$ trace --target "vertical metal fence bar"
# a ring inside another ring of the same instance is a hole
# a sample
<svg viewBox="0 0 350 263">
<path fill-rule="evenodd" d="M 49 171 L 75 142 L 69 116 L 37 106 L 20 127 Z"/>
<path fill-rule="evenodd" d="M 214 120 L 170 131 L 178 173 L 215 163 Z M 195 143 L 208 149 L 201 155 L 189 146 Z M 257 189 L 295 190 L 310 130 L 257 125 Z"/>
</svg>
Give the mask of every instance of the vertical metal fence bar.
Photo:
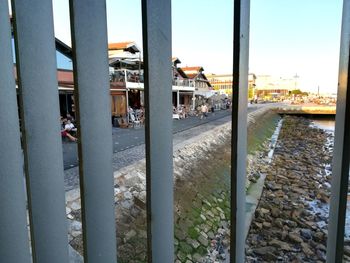
<svg viewBox="0 0 350 263">
<path fill-rule="evenodd" d="M 169 262 L 174 262 L 174 245 L 173 218 L 174 214 L 173 207 L 173 181 L 172 118 L 172 80 L 171 57 L 171 0 L 142 0 L 143 42 L 145 73 L 145 95 L 146 117 L 146 167 L 147 189 L 147 211 L 148 233 L 148 262 L 160 263 Z"/>
<path fill-rule="evenodd" d="M 32 245 L 34 262 L 44 262 L 56 263 L 68 262 L 68 250 L 67 229 L 65 207 L 65 195 L 63 173 L 62 146 L 60 137 L 58 91 L 56 67 L 55 42 L 53 24 L 53 13 L 51 1 L 42 1 L 12 0 L 12 8 L 14 18 L 17 66 L 19 87 L 22 100 L 21 106 L 23 111 L 21 117 L 23 128 L 25 160 L 25 170 L 27 178 L 27 184 Z"/>
<path fill-rule="evenodd" d="M 245 242 L 244 232 L 245 222 L 245 191 L 246 169 L 247 141 L 247 107 L 248 75 L 249 49 L 249 30 L 250 0 L 235 0 L 234 5 L 233 59 L 233 69 L 232 114 L 232 138 L 231 161 L 231 241 L 230 258 L 231 262 L 244 262 Z"/>
<path fill-rule="evenodd" d="M 70 6 L 72 35 L 74 79 L 76 87 L 75 100 L 77 104 L 78 116 L 78 129 L 80 142 L 78 143 L 81 194 L 85 260 L 90 263 L 101 263 L 116 262 L 116 233 L 114 211 L 114 186 L 112 162 L 112 131 L 110 105 L 109 77 L 107 43 L 106 4 L 104 0 L 70 0 Z"/>
<path fill-rule="evenodd" d="M 20 141 L 20 135 L 16 93 L 16 87 L 14 73 L 13 58 L 11 44 L 11 33 L 8 2 L 7 0 L 0 0 L 0 81 L 0 132 L 1 136 L 0 145 L 0 209 L 1 213 L 0 220 L 0 262 L 31 262 L 27 225 L 26 206 L 26 200 L 24 184 L 23 162 Z"/>
<path fill-rule="evenodd" d="M 332 175 L 329 219 L 327 248 L 327 262 L 331 263 L 343 261 L 344 231 L 347 201 L 350 153 L 350 66 L 350 0 L 344 0 L 343 5 L 343 12 L 340 53 L 339 72 L 339 80 L 335 127 L 335 136 Z"/>
</svg>

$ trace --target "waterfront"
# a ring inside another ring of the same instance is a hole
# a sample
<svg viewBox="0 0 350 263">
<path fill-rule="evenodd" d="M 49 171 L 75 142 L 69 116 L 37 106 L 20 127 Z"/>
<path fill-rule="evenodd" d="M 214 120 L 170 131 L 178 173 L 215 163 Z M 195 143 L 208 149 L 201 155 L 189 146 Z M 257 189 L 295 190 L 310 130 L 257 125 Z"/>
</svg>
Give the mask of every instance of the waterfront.
<svg viewBox="0 0 350 263">
<path fill-rule="evenodd" d="M 313 120 L 313 124 L 331 134 L 330 141 L 327 143 L 332 146 L 334 143 L 333 139 L 334 137 L 334 133 L 335 123 L 334 119 L 316 119 L 318 120 Z M 345 237 L 345 242 L 349 244 L 350 242 L 350 193 L 350 187 L 349 190 L 348 195 L 347 210 L 346 215 L 345 230 L 345 234 L 344 239 Z M 322 211 L 326 211 L 328 214 L 328 206 Z M 326 168 L 330 171 L 331 167 L 332 166 L 330 166 Z"/>
<path fill-rule="evenodd" d="M 304 118 L 286 116 L 284 120 L 272 161 L 268 168 L 263 171 L 266 175 L 265 188 L 254 217 L 246 243 L 246 262 L 260 262 L 264 261 L 271 262 L 281 261 L 286 262 L 308 262 L 325 261 L 328 216 L 318 211 L 328 205 L 330 193 L 329 185 L 330 177 L 326 169 L 331 163 L 331 151 L 326 147 L 332 135 L 317 127 L 310 125 L 311 121 Z"/>
</svg>

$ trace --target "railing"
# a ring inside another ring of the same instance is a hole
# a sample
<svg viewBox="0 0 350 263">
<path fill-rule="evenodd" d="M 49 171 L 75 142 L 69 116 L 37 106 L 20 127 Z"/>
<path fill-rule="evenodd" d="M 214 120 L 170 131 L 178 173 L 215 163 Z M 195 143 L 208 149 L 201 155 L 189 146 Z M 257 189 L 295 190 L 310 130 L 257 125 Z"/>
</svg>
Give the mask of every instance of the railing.
<svg viewBox="0 0 350 263">
<path fill-rule="evenodd" d="M 2 212 L 0 218 L 0 262 L 40 262 L 61 263 L 68 262 L 68 251 L 63 174 L 62 147 L 58 122 L 59 112 L 52 7 L 51 1 L 12 0 L 21 116 L 23 124 L 22 135 L 22 154 L 12 57 L 10 27 L 7 0 L 0 0 L 0 110 L 1 148 L 0 161 L 0 207 Z M 79 141 L 78 148 L 79 156 L 84 244 L 84 258 L 86 262 L 116 262 L 116 244 L 114 214 L 111 125 L 110 121 L 107 46 L 106 5 L 103 0 L 70 0 L 70 9 L 75 87 Z M 148 262 L 170 263 L 174 261 L 173 230 L 173 173 L 171 87 L 172 83 L 171 54 L 171 0 L 142 0 L 142 7 L 144 60 L 145 64 L 146 138 Z M 246 145 L 246 124 L 248 71 L 249 15 L 249 1 L 235 0 L 234 5 L 233 89 L 232 112 L 231 211 L 231 262 L 244 262 L 244 224 Z M 344 5 L 338 107 L 336 121 L 336 131 L 333 167 L 332 191 L 327 258 L 328 262 L 342 262 L 345 214 L 349 168 L 350 122 L 349 62 L 350 32 L 350 0 L 345 0 Z M 28 207 L 31 243 L 28 238 L 26 207 L 28 201 Z M 23 179 L 25 174 L 26 188 Z"/>
<path fill-rule="evenodd" d="M 143 83 L 144 81 L 144 74 L 143 72 L 131 71 L 124 69 L 118 69 L 113 72 L 109 74 L 111 83 L 112 82 L 126 82 L 124 81 L 131 82 L 136 82 Z"/>
<path fill-rule="evenodd" d="M 172 85 L 173 84 L 175 86 L 181 86 L 179 87 L 183 86 L 190 87 L 195 87 L 195 82 L 194 80 L 184 79 L 173 79 Z"/>
<path fill-rule="evenodd" d="M 140 83 L 144 83 L 144 73 L 142 72 L 134 71 L 130 71 L 126 69 L 117 69 L 113 71 L 115 72 L 110 72 L 109 77 L 111 82 L 125 82 Z M 173 79 L 172 81 L 172 85 L 182 87 L 196 87 L 200 86 L 200 84 L 194 80 L 186 79 Z"/>
</svg>

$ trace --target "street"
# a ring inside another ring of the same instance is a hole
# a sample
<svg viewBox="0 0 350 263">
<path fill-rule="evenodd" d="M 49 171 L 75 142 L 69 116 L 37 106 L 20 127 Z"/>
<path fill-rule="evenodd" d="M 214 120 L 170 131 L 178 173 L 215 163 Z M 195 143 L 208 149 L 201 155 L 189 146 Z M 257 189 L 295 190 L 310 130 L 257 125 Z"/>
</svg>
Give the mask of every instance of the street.
<svg viewBox="0 0 350 263">
<path fill-rule="evenodd" d="M 132 128 L 116 128 L 112 128 L 113 145 L 113 149 L 114 153 L 120 152 L 125 150 L 145 143 L 145 131 L 144 127 Z M 177 120 L 173 120 L 173 134 L 207 123 L 223 118 L 231 114 L 231 110 L 222 110 L 220 111 L 216 111 L 213 113 L 208 113 L 208 117 L 204 119 L 200 119 L 199 117 L 189 117 L 185 119 Z M 71 142 L 63 142 L 63 152 L 64 168 L 65 170 L 74 167 L 78 165 L 77 143 Z M 248 113 L 253 111 L 258 108 L 266 106 L 268 104 L 256 104 L 248 106 Z"/>
</svg>

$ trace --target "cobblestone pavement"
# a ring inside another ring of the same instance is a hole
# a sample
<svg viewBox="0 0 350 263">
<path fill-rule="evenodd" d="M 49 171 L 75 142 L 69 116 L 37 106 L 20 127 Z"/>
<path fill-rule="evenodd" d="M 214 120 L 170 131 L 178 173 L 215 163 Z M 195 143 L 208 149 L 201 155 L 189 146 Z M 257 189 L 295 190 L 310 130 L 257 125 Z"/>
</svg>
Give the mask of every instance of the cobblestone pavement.
<svg viewBox="0 0 350 263">
<path fill-rule="evenodd" d="M 113 148 L 114 152 L 113 157 L 113 169 L 117 170 L 144 158 L 145 156 L 144 126 L 140 128 L 128 128 L 130 129 L 113 128 Z M 174 120 L 174 135 L 173 140 L 174 150 L 177 150 L 176 146 L 182 142 L 191 138 L 199 134 L 203 131 L 206 131 L 231 120 L 231 111 L 224 110 L 208 114 L 207 118 L 202 120 L 198 117 L 192 117 L 181 120 Z M 63 143 L 63 152 L 65 171 L 65 184 L 66 192 L 79 186 L 77 148 L 75 143 Z M 248 113 L 265 106 L 266 105 L 257 105 L 248 107 Z"/>
</svg>

